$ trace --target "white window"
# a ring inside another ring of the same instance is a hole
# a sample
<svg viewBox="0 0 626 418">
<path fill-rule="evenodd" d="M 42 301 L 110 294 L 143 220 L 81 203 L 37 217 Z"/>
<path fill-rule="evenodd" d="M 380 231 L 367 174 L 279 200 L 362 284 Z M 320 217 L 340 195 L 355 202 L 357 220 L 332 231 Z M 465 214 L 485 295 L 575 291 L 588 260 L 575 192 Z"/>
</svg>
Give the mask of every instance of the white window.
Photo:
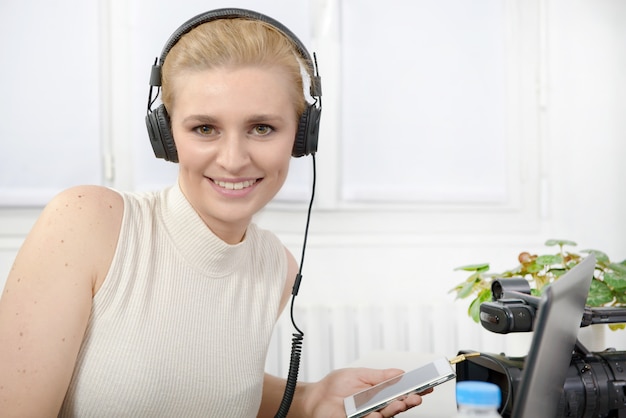
<svg viewBox="0 0 626 418">
<path fill-rule="evenodd" d="M 78 183 L 101 183 L 102 174 L 100 105 L 101 101 L 101 61 L 98 31 L 98 3 L 94 1 L 63 0 L 59 1 L 0 2 L 0 37 L 3 41 L 3 56 L 0 80 L 1 102 L 0 142 L 3 146 L 0 166 L 0 206 L 42 205 L 62 188 Z"/>
<path fill-rule="evenodd" d="M 398 232 L 450 230 L 465 231 L 496 230 L 519 231 L 536 225 L 538 208 L 538 183 L 539 123 L 537 97 L 538 47 L 536 1 L 390 0 L 383 4 L 369 0 L 328 1 L 252 0 L 231 4 L 264 12 L 288 26 L 317 55 L 323 87 L 323 113 L 317 164 L 316 204 L 320 230 L 352 232 L 368 227 L 371 232 Z M 154 158 L 144 125 L 150 68 L 171 33 L 185 20 L 214 6 L 202 1 L 157 4 L 148 0 L 110 2 L 63 0 L 63 7 L 41 0 L 36 5 L 0 5 L 0 35 L 10 40 L 0 81 L 4 96 L 0 133 L 6 154 L 0 167 L 0 206 L 41 205 L 60 189 L 79 183 L 100 183 L 126 190 L 156 189 L 175 182 L 177 166 Z M 297 232 L 311 190 L 311 158 L 293 159 L 290 177 L 277 199 L 260 217 L 274 229 Z"/>
</svg>

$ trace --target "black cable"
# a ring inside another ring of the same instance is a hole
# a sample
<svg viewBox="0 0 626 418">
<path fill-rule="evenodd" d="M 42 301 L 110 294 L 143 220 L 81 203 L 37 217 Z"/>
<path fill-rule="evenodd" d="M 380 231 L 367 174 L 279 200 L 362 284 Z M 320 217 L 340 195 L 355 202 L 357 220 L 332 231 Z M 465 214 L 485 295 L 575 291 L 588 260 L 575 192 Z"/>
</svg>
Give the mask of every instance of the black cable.
<svg viewBox="0 0 626 418">
<path fill-rule="evenodd" d="M 160 87 L 160 81 L 159 79 L 158 85 L 154 84 L 153 85 L 153 81 L 151 78 L 147 106 L 147 114 L 150 114 L 152 106 L 156 101 L 160 93 L 161 88 Z M 157 91 L 153 99 L 152 97 L 153 89 L 156 85 Z M 157 62 L 158 58 L 155 58 L 155 61 L 153 65 L 153 72 L 154 74 L 154 69 L 157 64 Z M 151 77 L 152 79 L 152 75 L 151 73 Z"/>
<path fill-rule="evenodd" d="M 160 93 L 160 87 L 157 87 L 157 92 L 153 99 L 152 96 L 153 88 L 151 85 L 149 92 L 148 102 L 147 107 L 147 114 L 150 114 L 152 106 L 157 100 Z"/>
<path fill-rule="evenodd" d="M 296 388 L 301 357 L 304 334 L 298 327 L 295 322 L 294 315 L 294 302 L 299 290 L 302 277 L 302 270 L 304 262 L 309 226 L 311 215 L 315 192 L 316 178 L 316 171 L 315 154 L 311 154 L 312 158 L 313 176 L 311 196 L 307 213 L 307 219 L 305 228 L 301 258 L 299 269 L 292 290 L 292 294 L 290 312 L 291 320 L 293 327 L 298 331 L 292 334 L 292 347 L 290 359 L 290 363 L 285 390 L 281 403 L 277 412 L 274 418 L 285 418 L 290 408 Z"/>
</svg>

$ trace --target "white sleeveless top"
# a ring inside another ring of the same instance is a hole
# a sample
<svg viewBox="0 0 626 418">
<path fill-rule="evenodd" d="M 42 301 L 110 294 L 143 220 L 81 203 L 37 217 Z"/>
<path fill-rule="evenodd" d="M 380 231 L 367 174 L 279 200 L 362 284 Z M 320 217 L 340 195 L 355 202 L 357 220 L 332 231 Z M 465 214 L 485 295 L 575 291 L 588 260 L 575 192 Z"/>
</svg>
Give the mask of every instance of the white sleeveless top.
<svg viewBox="0 0 626 418">
<path fill-rule="evenodd" d="M 285 249 L 276 236 L 251 224 L 243 242 L 229 246 L 211 232 L 190 205 L 176 185 L 156 194 L 123 194 L 124 212 L 119 242 L 107 277 L 94 298 L 91 316 L 72 379 L 59 417 L 255 417 L 260 406 L 266 355 L 274 324 L 277 318 L 287 270 Z"/>
</svg>

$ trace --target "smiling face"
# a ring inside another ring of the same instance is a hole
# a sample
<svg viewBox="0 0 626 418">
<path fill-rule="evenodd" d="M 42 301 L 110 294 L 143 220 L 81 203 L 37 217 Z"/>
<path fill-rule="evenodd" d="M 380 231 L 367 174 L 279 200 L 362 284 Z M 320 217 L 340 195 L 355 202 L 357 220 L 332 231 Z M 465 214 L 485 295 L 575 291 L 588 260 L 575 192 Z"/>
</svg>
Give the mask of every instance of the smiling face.
<svg viewBox="0 0 626 418">
<path fill-rule="evenodd" d="M 227 66 L 205 70 L 181 72 L 174 80 L 175 94 L 169 112 L 179 160 L 179 184 L 185 196 L 210 229 L 223 240 L 233 244 L 241 241 L 253 216 L 273 198 L 282 186 L 287 176 L 298 119 L 292 96 L 292 85 L 284 70 L 276 66 Z"/>
</svg>

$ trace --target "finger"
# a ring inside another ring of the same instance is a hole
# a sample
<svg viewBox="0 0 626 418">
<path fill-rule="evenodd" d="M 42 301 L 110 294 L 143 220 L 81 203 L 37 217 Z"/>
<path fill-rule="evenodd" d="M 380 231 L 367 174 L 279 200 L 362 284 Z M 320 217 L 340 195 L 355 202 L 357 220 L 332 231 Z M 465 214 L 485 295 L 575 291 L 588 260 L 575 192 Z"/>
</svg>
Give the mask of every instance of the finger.
<svg viewBox="0 0 626 418">
<path fill-rule="evenodd" d="M 411 408 L 421 404 L 422 400 L 420 396 L 416 394 L 413 394 L 408 396 L 402 400 L 397 400 L 386 406 L 386 407 L 379 411 L 382 417 L 391 417 L 397 414 L 405 411 Z"/>
<path fill-rule="evenodd" d="M 383 376 L 383 380 L 389 379 L 395 377 L 404 373 L 404 370 L 396 368 L 387 368 L 389 369 L 385 369 L 381 370 Z"/>
<path fill-rule="evenodd" d="M 433 392 L 434 390 L 434 388 L 430 388 L 422 392 L 418 393 L 421 396 L 429 394 Z"/>
<path fill-rule="evenodd" d="M 404 403 L 406 404 L 408 408 L 406 409 L 411 408 L 420 405 L 422 402 L 422 398 L 420 394 L 412 394 L 410 395 L 404 399 Z"/>
<path fill-rule="evenodd" d="M 384 369 L 377 369 L 363 368 L 361 370 L 360 377 L 362 381 L 368 384 L 373 385 L 400 375 L 405 372 L 401 369 L 394 368 Z"/>
<path fill-rule="evenodd" d="M 408 408 L 406 404 L 402 401 L 394 401 L 378 412 L 381 417 L 392 417 L 399 413 L 406 411 Z"/>
</svg>

